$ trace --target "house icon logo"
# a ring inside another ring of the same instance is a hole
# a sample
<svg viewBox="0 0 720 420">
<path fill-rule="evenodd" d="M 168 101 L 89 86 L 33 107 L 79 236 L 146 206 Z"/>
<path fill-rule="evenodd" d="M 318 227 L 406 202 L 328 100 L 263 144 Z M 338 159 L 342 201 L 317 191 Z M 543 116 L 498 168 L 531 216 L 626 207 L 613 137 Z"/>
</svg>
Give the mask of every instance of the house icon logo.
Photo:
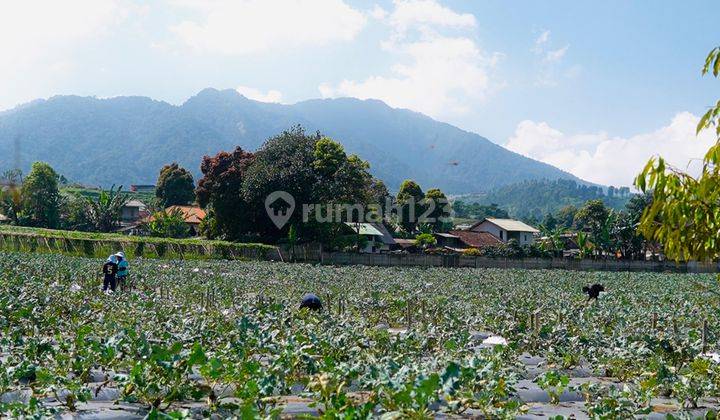
<svg viewBox="0 0 720 420">
<path fill-rule="evenodd" d="M 295 208 L 295 201 L 292 195 L 284 191 L 275 191 L 267 196 L 265 200 L 265 208 L 269 217 L 279 230 L 288 222 L 288 221 L 292 215 Z"/>
</svg>

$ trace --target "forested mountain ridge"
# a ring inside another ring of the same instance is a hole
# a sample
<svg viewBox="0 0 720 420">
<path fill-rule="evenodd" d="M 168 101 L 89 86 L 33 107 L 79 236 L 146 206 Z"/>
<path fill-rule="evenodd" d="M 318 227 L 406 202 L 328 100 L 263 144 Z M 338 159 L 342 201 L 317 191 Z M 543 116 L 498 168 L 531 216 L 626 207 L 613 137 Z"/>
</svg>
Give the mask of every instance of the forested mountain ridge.
<svg viewBox="0 0 720 420">
<path fill-rule="evenodd" d="M 571 180 L 530 180 L 500 187 L 484 194 L 474 194 L 456 197 L 457 200 L 469 203 L 475 202 L 484 205 L 494 204 L 508 212 L 511 217 L 523 219 L 532 219 L 541 220 L 544 215 L 554 213 L 566 206 L 580 207 L 589 200 L 600 199 L 609 207 L 621 210 L 633 195 L 628 187 L 617 188 L 612 186 L 605 188 L 594 185 L 589 185 Z"/>
<path fill-rule="evenodd" d="M 412 111 L 392 108 L 380 101 L 345 98 L 306 101 L 291 105 L 264 103 L 248 99 L 233 90 L 205 89 L 179 106 L 143 97 L 120 97 L 105 99 L 74 96 L 60 96 L 32 102 L 0 114 L 0 171 L 14 167 L 17 155 L 22 169 L 26 170 L 34 160 L 46 161 L 73 182 L 107 186 L 114 184 L 155 183 L 160 167 L 175 160 L 198 176 L 201 156 L 240 146 L 252 152 L 270 137 L 299 123 L 309 132 L 318 130 L 342 143 L 348 152 L 357 154 L 370 163 L 372 172 L 394 191 L 403 179 L 410 178 L 429 188 L 438 187 L 451 194 L 486 192 L 498 187 L 532 179 L 579 179 L 556 168 L 509 151 L 482 137 Z"/>
</svg>

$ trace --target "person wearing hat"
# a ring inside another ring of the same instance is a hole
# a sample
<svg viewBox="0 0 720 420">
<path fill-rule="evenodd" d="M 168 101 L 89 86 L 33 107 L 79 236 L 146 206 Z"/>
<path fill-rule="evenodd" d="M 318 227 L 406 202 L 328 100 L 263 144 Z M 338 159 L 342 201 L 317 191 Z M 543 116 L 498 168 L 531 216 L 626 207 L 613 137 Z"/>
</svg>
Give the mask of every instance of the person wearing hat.
<svg viewBox="0 0 720 420">
<path fill-rule="evenodd" d="M 102 271 L 104 275 L 103 286 L 103 291 L 107 293 L 108 288 L 114 292 L 116 287 L 116 275 L 118 271 L 118 267 L 117 258 L 115 255 L 110 255 L 105 263 L 102 268 Z"/>
<path fill-rule="evenodd" d="M 125 257 L 125 253 L 121 251 L 114 255 L 118 261 L 117 284 L 120 290 L 124 290 L 127 286 L 126 281 L 127 281 L 127 277 L 129 273 L 129 264 Z"/>
</svg>

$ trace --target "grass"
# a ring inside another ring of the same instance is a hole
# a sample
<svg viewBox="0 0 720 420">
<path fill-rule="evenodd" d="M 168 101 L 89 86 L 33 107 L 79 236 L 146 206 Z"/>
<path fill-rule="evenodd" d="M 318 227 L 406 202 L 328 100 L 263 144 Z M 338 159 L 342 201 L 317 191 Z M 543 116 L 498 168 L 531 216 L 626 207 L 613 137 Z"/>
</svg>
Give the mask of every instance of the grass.
<svg viewBox="0 0 720 420">
<path fill-rule="evenodd" d="M 190 239 L 175 239 L 125 235 L 113 233 L 83 232 L 11 226 L 0 226 L 0 250 L 41 252 L 93 257 L 102 257 L 120 250 L 133 257 L 199 259 L 264 259 L 274 246 L 256 243 L 242 243 L 194 238 Z"/>
</svg>

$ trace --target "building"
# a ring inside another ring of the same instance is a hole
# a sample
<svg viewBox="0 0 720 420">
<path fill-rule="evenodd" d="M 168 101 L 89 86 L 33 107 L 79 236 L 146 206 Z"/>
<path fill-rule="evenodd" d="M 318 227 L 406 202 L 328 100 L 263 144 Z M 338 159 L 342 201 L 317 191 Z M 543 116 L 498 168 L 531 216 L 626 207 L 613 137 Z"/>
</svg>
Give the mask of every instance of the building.
<svg viewBox="0 0 720 420">
<path fill-rule="evenodd" d="M 474 248 L 481 249 L 490 246 L 494 246 L 502 244 L 499 238 L 487 232 L 479 232 L 468 230 L 454 230 L 449 232 L 449 234 L 456 236 L 462 245 L 460 248 Z"/>
<path fill-rule="evenodd" d="M 148 185 L 150 184 L 145 185 L 141 184 L 133 184 L 131 185 L 130 186 L 130 191 L 140 193 L 155 193 L 156 187 L 155 185 Z"/>
<path fill-rule="evenodd" d="M 366 245 L 358 252 L 369 253 L 373 253 L 388 252 L 394 247 L 395 243 L 394 239 L 382 223 L 369 223 L 347 222 L 345 224 L 348 228 L 347 230 L 365 237 L 367 241 Z"/>
<path fill-rule="evenodd" d="M 191 234 L 195 236 L 199 234 L 199 229 L 201 222 L 206 218 L 206 212 L 202 208 L 195 206 L 191 206 L 176 205 L 168 207 L 164 211 L 168 213 L 179 211 L 183 217 L 184 221 L 190 228 Z M 152 220 L 152 217 L 149 219 Z"/>
<path fill-rule="evenodd" d="M 520 246 L 533 244 L 536 236 L 540 231 L 520 221 L 509 219 L 485 218 L 485 219 L 473 225 L 469 230 L 473 232 L 483 232 L 490 233 L 504 243 L 512 239 L 516 240 Z"/>
<path fill-rule="evenodd" d="M 147 207 L 144 203 L 138 200 L 134 199 L 129 201 L 121 208 L 121 219 L 123 223 L 134 223 L 139 221 L 149 215 Z"/>
</svg>

